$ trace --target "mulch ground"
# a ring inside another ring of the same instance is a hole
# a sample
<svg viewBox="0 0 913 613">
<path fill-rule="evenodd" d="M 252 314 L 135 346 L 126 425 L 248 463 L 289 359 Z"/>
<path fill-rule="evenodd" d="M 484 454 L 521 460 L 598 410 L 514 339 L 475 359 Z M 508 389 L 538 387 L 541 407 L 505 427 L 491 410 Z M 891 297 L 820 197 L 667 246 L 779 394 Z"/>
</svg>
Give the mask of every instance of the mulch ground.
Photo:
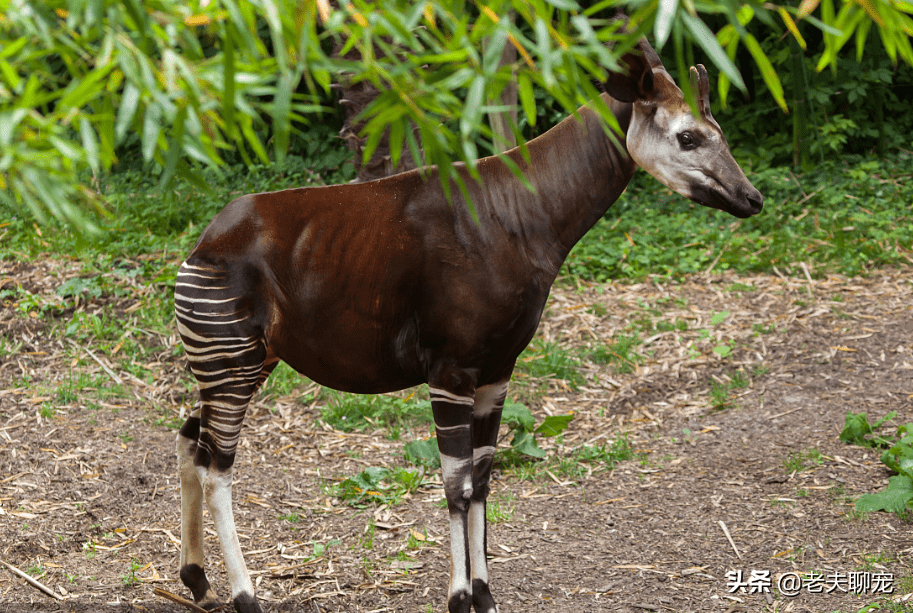
<svg viewBox="0 0 913 613">
<path fill-rule="evenodd" d="M 905 601 L 912 596 L 913 537 L 908 523 L 889 513 L 856 514 L 852 503 L 860 494 L 883 489 L 890 474 L 873 451 L 838 441 L 847 411 L 867 412 L 871 419 L 897 410 L 896 424 L 913 421 L 913 288 L 909 269 L 874 271 L 865 278 L 788 279 L 773 275 L 739 276 L 727 273 L 660 282 L 586 287 L 565 280 L 555 289 L 539 333 L 580 355 L 630 329 L 640 330 L 645 358 L 631 374 L 587 362 L 585 384 L 573 390 L 558 381 L 526 401 L 537 417 L 575 412 L 565 436 L 541 442 L 553 458 L 627 434 L 639 456 L 608 470 L 588 463 L 572 474 L 551 461 L 526 474 L 496 469 L 492 495 L 504 512 L 488 535 L 493 591 L 502 611 L 711 611 L 854 612 L 882 597 Z M 176 338 L 147 334 L 143 342 L 162 347 L 144 367 L 155 376 L 145 382 L 119 368 L 115 350 L 63 342 L 45 318 L 27 318 L 8 300 L 0 311 L 0 336 L 24 342 L 18 354 L 0 356 L 0 560 L 29 573 L 56 595 L 49 596 L 0 565 L 0 612 L 181 611 L 185 609 L 152 593 L 156 587 L 189 597 L 178 577 L 179 495 L 172 424 L 190 402 L 182 359 L 173 355 Z M 397 505 L 354 509 L 333 496 L 331 485 L 370 466 L 403 466 L 402 445 L 379 432 L 342 433 L 320 423 L 318 407 L 295 396 L 253 402 L 235 470 L 235 512 L 244 554 L 267 612 L 444 612 L 450 540 L 438 477 Z M 48 296 L 74 269 L 58 262 L 28 264 L 0 262 L 0 288 L 19 285 Z M 56 398 L 47 391 L 77 372 L 120 381 L 120 394 L 91 404 L 89 389 L 43 418 L 39 408 Z M 207 524 L 208 570 L 218 594 L 229 594 L 214 530 Z M 817 572 L 821 581 L 788 597 L 776 589 L 781 576 Z M 736 378 L 748 382 L 715 407 L 710 387 L 726 385 Z M 771 591 L 749 589 L 752 572 L 770 574 Z M 887 576 L 893 576 L 893 595 L 871 593 Z M 125 318 L 140 297 L 117 298 Z M 865 577 L 877 584 L 851 594 Z M 740 570 L 745 588 L 732 588 Z"/>
</svg>

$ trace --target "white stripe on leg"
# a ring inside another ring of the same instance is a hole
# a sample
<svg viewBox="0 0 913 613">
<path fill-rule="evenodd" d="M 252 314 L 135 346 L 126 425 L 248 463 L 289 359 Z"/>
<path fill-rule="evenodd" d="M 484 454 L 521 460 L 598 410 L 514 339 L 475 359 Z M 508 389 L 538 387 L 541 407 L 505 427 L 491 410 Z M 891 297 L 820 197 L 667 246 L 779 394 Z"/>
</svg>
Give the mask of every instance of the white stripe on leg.
<svg viewBox="0 0 913 613">
<path fill-rule="evenodd" d="M 451 541 L 451 567 L 449 593 L 450 598 L 461 593 L 467 597 L 471 594 L 471 584 L 467 572 L 467 559 L 466 536 L 463 514 L 451 512 L 450 517 Z"/>
<path fill-rule="evenodd" d="M 508 389 L 508 381 L 484 386 L 477 388 L 475 396 L 475 402 L 473 412 L 475 418 L 482 418 L 490 414 L 496 406 L 502 406 Z"/>
<path fill-rule="evenodd" d="M 232 506 L 232 475 L 230 471 L 222 474 L 200 469 L 204 476 L 204 487 L 206 499 L 221 545 L 225 562 L 225 566 L 231 587 L 233 600 L 242 595 L 253 597 L 254 589 L 241 550 L 233 517 Z"/>
<path fill-rule="evenodd" d="M 472 575 L 473 580 L 479 579 L 487 584 L 489 580 L 487 566 L 485 537 L 486 525 L 485 501 L 472 501 L 468 514 L 469 546 Z"/>
</svg>

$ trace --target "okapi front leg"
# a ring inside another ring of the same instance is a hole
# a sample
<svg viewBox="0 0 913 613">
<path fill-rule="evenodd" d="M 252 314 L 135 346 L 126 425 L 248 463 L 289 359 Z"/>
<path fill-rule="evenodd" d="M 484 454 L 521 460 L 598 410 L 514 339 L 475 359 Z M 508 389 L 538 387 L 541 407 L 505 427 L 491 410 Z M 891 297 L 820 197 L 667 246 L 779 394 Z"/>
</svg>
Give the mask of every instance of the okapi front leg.
<svg viewBox="0 0 913 613">
<path fill-rule="evenodd" d="M 490 490 L 490 478 L 500 422 L 508 384 L 506 382 L 481 387 L 476 390 L 472 429 L 473 457 L 472 492 L 468 517 L 468 529 L 472 584 L 472 602 L 475 613 L 496 613 L 497 608 L 490 591 L 487 558 L 487 523 L 486 514 L 487 500 Z"/>
<path fill-rule="evenodd" d="M 473 485 L 472 415 L 474 401 L 472 396 L 455 394 L 429 385 L 437 438 L 441 459 L 444 487 L 449 513 L 451 541 L 451 561 L 448 606 L 449 613 L 469 613 L 472 601 L 472 592 L 469 541 L 469 514 Z"/>
</svg>

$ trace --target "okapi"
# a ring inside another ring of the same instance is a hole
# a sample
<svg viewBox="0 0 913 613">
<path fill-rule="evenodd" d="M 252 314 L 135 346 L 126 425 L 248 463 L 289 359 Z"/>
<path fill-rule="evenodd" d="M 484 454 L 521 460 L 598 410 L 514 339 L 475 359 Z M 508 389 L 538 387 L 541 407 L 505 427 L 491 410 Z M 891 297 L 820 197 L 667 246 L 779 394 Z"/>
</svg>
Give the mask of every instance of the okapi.
<svg viewBox="0 0 913 613">
<path fill-rule="evenodd" d="M 371 395 L 428 383 L 450 519 L 451 563 L 448 604 L 450 613 L 495 613 L 486 560 L 486 501 L 502 409 L 515 360 L 534 335 L 551 286 L 568 253 L 622 193 L 638 165 L 676 192 L 702 205 L 745 218 L 761 211 L 763 200 L 733 158 L 723 133 L 710 112 L 708 75 L 703 66 L 690 69 L 700 115 L 695 114 L 649 44 L 643 40 L 620 60 L 627 72 L 610 74 L 602 94 L 624 133 L 614 144 L 589 106 L 528 144 L 528 162 L 517 148 L 506 153 L 536 188 L 530 192 L 497 156 L 478 160 L 479 182 L 462 169 L 477 219 L 457 190 L 448 204 L 434 168 L 363 183 L 245 195 L 229 203 L 211 222 L 178 272 L 175 293 L 176 318 L 191 369 L 199 384 L 200 399 L 177 435 L 182 510 L 180 576 L 200 607 L 213 610 L 219 602 L 204 572 L 202 505 L 205 496 L 221 544 L 235 608 L 241 613 L 261 612 L 240 548 L 231 506 L 232 468 L 242 423 L 249 400 L 281 359 L 322 386 Z"/>
</svg>

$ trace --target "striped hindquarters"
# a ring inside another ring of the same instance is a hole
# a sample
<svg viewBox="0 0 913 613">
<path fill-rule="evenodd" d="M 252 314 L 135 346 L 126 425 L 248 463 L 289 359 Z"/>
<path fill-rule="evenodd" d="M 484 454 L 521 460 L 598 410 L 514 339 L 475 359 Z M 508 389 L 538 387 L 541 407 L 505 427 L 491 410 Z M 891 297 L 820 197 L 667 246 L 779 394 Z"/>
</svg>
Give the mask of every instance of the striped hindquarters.
<svg viewBox="0 0 913 613">
<path fill-rule="evenodd" d="M 232 462 L 246 408 L 253 394 L 267 376 L 271 368 L 265 369 L 266 348 L 262 333 L 246 308 L 247 298 L 240 289 L 233 287 L 225 271 L 214 267 L 184 262 L 178 271 L 175 289 L 175 312 L 178 326 L 191 371 L 198 381 L 202 404 L 199 444 L 201 451 L 224 461 Z"/>
</svg>

